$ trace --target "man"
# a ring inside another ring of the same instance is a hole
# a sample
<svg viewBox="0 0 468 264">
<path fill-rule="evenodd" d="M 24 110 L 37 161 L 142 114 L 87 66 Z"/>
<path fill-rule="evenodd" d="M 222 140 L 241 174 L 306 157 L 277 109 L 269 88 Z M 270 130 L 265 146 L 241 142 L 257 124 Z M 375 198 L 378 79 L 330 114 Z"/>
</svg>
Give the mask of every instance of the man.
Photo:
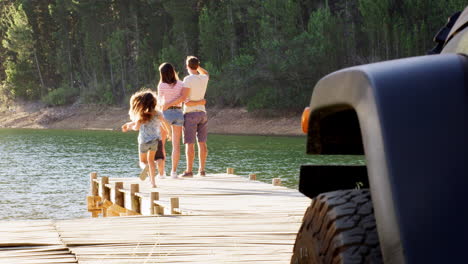
<svg viewBox="0 0 468 264">
<path fill-rule="evenodd" d="M 208 152 L 206 143 L 207 139 L 207 116 L 205 108 L 205 105 L 199 105 L 184 104 L 184 143 L 186 147 L 186 162 L 187 168 L 181 177 L 193 177 L 193 167 L 195 152 L 194 145 L 196 141 L 198 143 L 199 159 L 199 167 L 198 176 L 206 176 L 205 165 Z M 209 78 L 209 73 L 201 67 L 199 59 L 193 56 L 188 56 L 186 60 L 186 65 L 189 75 L 183 79 L 184 87 L 189 89 L 188 101 L 198 101 L 203 100 L 205 95 Z"/>
</svg>

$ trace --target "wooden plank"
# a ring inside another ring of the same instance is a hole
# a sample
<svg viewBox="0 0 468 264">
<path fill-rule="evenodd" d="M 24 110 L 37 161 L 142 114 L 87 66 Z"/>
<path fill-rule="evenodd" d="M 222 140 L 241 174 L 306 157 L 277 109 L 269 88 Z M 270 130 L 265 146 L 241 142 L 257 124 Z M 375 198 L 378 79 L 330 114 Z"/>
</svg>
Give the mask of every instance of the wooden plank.
<svg viewBox="0 0 468 264">
<path fill-rule="evenodd" d="M 310 200 L 295 190 L 251 180 L 250 176 L 241 176 L 222 174 L 211 174 L 206 177 L 195 177 L 191 179 L 166 179 L 158 181 L 158 193 L 149 187 L 149 183 L 139 181 L 138 177 L 109 179 L 109 183 L 100 184 L 110 190 L 110 200 L 103 199 L 96 205 L 105 210 L 108 217 L 122 214 L 127 217 L 101 218 L 91 218 L 38 222 L 34 221 L 11 223 L 0 223 L 0 264 L 3 256 L 11 256 L 15 260 L 7 263 L 54 263 L 49 261 L 64 259 L 63 263 L 69 259 L 63 246 L 62 240 L 77 257 L 80 263 L 100 263 L 104 264 L 121 263 L 249 263 L 289 263 L 296 234 L 299 229 L 305 209 L 310 205 Z M 129 209 L 123 208 L 125 196 L 137 198 L 149 216 L 139 216 L 130 208 L 135 208 L 135 204 L 129 203 Z M 183 205 L 183 214 L 161 215 L 150 216 L 158 209 L 157 203 L 169 210 Z M 19 247 L 11 248 L 2 247 L 2 242 L 15 241 Z M 41 247 L 49 251 L 42 255 Z M 132 184 L 139 184 L 138 189 L 132 188 Z M 127 190 L 125 194 L 117 190 Z M 56 251 L 50 249 L 57 247 Z"/>
<path fill-rule="evenodd" d="M 126 213 L 127 210 L 123 207 L 119 205 L 115 204 L 113 204 L 107 208 L 107 216 L 120 216 L 121 213 Z"/>
</svg>

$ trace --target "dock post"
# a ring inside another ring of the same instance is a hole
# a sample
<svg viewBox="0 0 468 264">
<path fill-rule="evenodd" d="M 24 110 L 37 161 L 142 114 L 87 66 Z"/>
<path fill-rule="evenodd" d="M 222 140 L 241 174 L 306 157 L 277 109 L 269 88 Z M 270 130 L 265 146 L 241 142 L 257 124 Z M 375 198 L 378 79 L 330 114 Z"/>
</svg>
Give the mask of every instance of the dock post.
<svg viewBox="0 0 468 264">
<path fill-rule="evenodd" d="M 234 168 L 227 168 L 227 172 L 225 173 L 230 174 L 234 174 Z"/>
<path fill-rule="evenodd" d="M 134 194 L 138 192 L 139 192 L 139 184 L 131 184 L 130 187 L 131 206 L 131 210 L 137 213 L 141 213 L 140 206 L 140 202 L 139 197 Z"/>
<path fill-rule="evenodd" d="M 281 178 L 273 178 L 272 181 L 273 186 L 281 186 Z"/>
<path fill-rule="evenodd" d="M 105 200 L 101 202 L 100 203 L 100 204 L 102 208 L 102 213 L 103 217 L 107 217 L 108 215 L 108 208 L 113 205 L 111 201 L 109 200 Z"/>
<path fill-rule="evenodd" d="M 123 182 L 115 182 L 114 199 L 114 203 L 119 206 L 122 207 L 124 207 L 124 193 L 121 192 L 120 189 L 123 189 Z"/>
<path fill-rule="evenodd" d="M 249 179 L 253 181 L 257 180 L 256 179 L 256 174 L 249 174 Z"/>
<path fill-rule="evenodd" d="M 103 176 L 102 178 L 101 176 L 100 187 L 100 192 L 99 192 L 103 199 L 104 200 L 110 200 L 110 189 L 105 186 L 105 185 L 109 183 L 109 178 L 107 176 Z"/>
<path fill-rule="evenodd" d="M 151 192 L 150 195 L 150 204 L 149 202 L 150 210 L 150 214 L 153 215 L 155 214 L 155 206 L 154 202 L 155 200 L 159 200 L 159 192 Z"/>
<path fill-rule="evenodd" d="M 175 209 L 179 209 L 179 198 L 177 197 L 172 197 L 171 199 L 170 197 L 171 207 L 171 214 L 177 214 L 178 212 L 179 211 Z"/>
<path fill-rule="evenodd" d="M 98 216 L 101 211 L 102 206 L 101 205 L 101 197 L 99 196 L 87 196 L 87 203 L 88 211 L 92 213 L 92 217 L 98 217 Z"/>
<path fill-rule="evenodd" d="M 97 172 L 92 172 L 90 175 L 90 183 L 91 195 L 94 196 L 98 196 L 98 184 L 93 180 L 97 180 Z"/>
</svg>

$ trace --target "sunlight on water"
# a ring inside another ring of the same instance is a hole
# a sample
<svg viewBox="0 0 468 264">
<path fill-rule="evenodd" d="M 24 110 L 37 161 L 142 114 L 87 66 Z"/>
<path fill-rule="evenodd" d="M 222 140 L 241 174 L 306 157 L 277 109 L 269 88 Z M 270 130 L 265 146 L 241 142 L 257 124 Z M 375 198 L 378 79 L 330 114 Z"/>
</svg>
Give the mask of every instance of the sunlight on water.
<svg viewBox="0 0 468 264">
<path fill-rule="evenodd" d="M 95 171 L 102 175 L 112 177 L 130 177 L 138 175 L 136 133 L 125 133 L 109 131 L 54 130 L 0 129 L 0 213 L 0 220 L 11 219 L 62 219 L 88 217 L 85 198 L 89 190 L 89 173 Z M 235 168 L 235 174 L 247 176 L 251 173 L 256 173 L 258 180 L 270 183 L 272 178 L 281 177 L 284 185 L 293 188 L 297 188 L 300 164 L 364 164 L 362 156 L 310 156 L 305 154 L 305 137 L 236 136 L 228 135 L 209 135 L 208 144 L 209 154 L 207 162 L 207 173 L 224 173 L 227 167 Z M 183 154 L 179 168 L 179 174 L 184 170 L 185 163 Z M 169 173 L 170 156 L 165 170 Z M 170 153 L 169 146 L 166 151 Z"/>
</svg>

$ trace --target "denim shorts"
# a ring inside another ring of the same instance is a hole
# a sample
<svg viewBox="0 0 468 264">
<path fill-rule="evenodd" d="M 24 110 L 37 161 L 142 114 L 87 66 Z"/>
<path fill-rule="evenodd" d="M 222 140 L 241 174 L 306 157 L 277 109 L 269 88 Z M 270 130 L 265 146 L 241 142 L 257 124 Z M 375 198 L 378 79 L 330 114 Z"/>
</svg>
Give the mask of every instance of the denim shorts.
<svg viewBox="0 0 468 264">
<path fill-rule="evenodd" d="M 179 126 L 183 126 L 184 124 L 184 116 L 182 110 L 183 109 L 168 109 L 164 111 L 163 112 L 163 118 L 167 120 L 169 124 Z"/>
</svg>

